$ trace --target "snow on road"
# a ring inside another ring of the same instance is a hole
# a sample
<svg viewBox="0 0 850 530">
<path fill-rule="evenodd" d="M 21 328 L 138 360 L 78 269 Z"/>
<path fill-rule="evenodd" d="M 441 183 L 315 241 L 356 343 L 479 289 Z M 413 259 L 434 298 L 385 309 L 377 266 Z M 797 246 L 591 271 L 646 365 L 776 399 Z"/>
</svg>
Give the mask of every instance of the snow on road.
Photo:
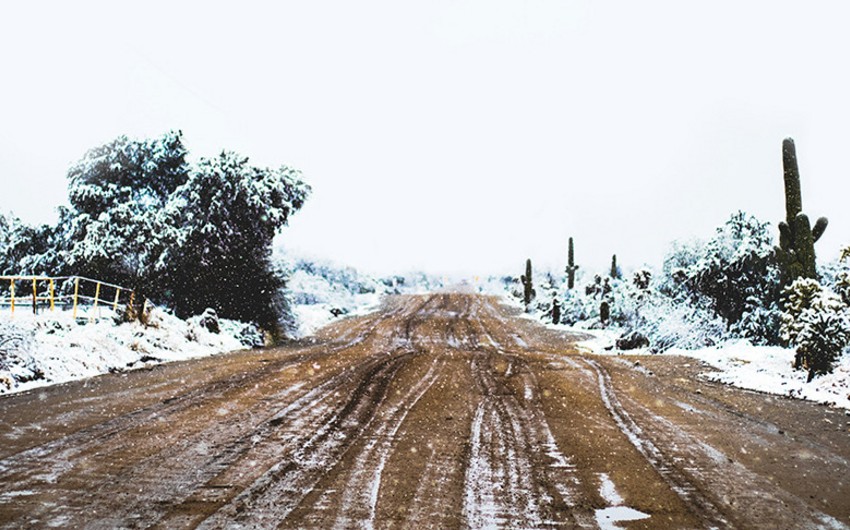
<svg viewBox="0 0 850 530">
<path fill-rule="evenodd" d="M 0 400 L 4 421 L 0 422 L 0 529 L 30 522 L 36 526 L 213 528 L 232 527 L 365 528 L 438 526 L 480 528 L 628 528 L 631 520 L 650 527 L 843 528 L 850 515 L 842 472 L 850 461 L 845 435 L 825 420 L 844 418 L 833 410 L 705 383 L 679 370 L 681 358 L 659 357 L 643 372 L 618 358 L 577 355 L 553 334 L 495 309 L 495 300 L 461 293 L 391 299 L 382 313 L 341 321 L 322 331 L 315 343 L 301 343 L 101 378 L 99 385 L 74 384 L 43 391 L 44 403 L 19 395 Z"/>
</svg>

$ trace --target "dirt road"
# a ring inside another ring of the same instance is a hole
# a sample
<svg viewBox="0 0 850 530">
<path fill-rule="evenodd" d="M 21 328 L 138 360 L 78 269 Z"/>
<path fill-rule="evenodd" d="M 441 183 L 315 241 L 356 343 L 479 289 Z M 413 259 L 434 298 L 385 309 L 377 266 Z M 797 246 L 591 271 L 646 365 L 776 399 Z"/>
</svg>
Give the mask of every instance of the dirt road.
<svg viewBox="0 0 850 530">
<path fill-rule="evenodd" d="M 383 311 L 325 328 L 315 343 L 238 353 L 101 377 L 0 399 L 0 527 L 7 528 L 494 528 L 845 528 L 850 522 L 850 418 L 841 411 L 699 381 L 696 361 L 672 357 L 621 358 L 584 356 L 572 349 L 570 338 L 514 317 L 493 299 L 467 293 L 391 298 Z"/>
</svg>

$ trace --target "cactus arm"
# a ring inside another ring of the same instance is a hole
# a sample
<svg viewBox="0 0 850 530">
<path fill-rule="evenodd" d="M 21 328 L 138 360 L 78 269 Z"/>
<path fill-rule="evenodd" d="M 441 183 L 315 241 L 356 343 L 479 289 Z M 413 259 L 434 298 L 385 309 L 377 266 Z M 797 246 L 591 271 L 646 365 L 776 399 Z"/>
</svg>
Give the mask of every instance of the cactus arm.
<svg viewBox="0 0 850 530">
<path fill-rule="evenodd" d="M 790 248 L 793 238 L 790 227 L 785 221 L 781 221 L 778 224 L 778 228 L 780 233 L 780 237 L 779 241 L 781 250 L 786 250 Z"/>
<path fill-rule="evenodd" d="M 828 223 L 828 219 L 825 217 L 820 217 L 816 222 L 812 230 L 812 234 L 813 242 L 817 242 L 826 230 Z"/>
</svg>

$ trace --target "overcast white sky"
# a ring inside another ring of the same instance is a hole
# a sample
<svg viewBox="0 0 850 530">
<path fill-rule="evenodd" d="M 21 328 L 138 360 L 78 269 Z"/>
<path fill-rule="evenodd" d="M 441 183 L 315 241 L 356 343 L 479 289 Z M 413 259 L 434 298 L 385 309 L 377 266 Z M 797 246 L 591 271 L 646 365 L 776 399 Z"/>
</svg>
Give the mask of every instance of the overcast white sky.
<svg viewBox="0 0 850 530">
<path fill-rule="evenodd" d="M 384 2 L 363 0 L 259 3 L 169 2 L 2 2 L 0 24 L 0 211 L 12 210 L 28 222 L 54 222 L 54 208 L 66 201 L 65 169 L 88 149 L 122 134 L 143 137 L 181 128 L 193 156 L 214 155 L 223 148 L 236 150 L 262 165 L 300 168 L 315 192 L 282 235 L 287 247 L 378 272 L 412 269 L 473 274 L 521 271 L 526 256 L 539 265 L 563 268 L 568 236 L 575 236 L 577 261 L 589 268 L 606 266 L 615 251 L 626 267 L 659 262 L 673 239 L 707 235 L 739 208 L 771 222 L 784 218 L 780 143 L 787 135 L 796 139 L 803 182 L 803 206 L 812 218 L 827 214 L 831 225 L 817 247 L 821 259 L 834 257 L 842 244 L 850 244 L 848 153 L 850 146 L 850 10 L 845 2 L 741 1 L 686 2 L 561 0 Z"/>
</svg>

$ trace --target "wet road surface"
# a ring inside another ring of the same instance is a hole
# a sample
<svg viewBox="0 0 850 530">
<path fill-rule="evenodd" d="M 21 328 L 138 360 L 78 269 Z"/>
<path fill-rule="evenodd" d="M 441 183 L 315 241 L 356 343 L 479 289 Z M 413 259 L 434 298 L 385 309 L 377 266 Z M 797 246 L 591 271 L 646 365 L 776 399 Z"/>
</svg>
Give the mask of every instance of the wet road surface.
<svg viewBox="0 0 850 530">
<path fill-rule="evenodd" d="M 582 355 L 571 346 L 575 338 L 543 329 L 499 305 L 497 299 L 472 294 L 448 293 L 391 298 L 380 313 L 340 321 L 322 331 L 314 342 L 224 355 L 76 382 L 0 398 L 0 528 L 845 528 L 850 521 L 850 418 L 842 411 L 704 382 L 695 376 L 706 369 L 690 359 L 667 357 L 598 357 Z"/>
</svg>

